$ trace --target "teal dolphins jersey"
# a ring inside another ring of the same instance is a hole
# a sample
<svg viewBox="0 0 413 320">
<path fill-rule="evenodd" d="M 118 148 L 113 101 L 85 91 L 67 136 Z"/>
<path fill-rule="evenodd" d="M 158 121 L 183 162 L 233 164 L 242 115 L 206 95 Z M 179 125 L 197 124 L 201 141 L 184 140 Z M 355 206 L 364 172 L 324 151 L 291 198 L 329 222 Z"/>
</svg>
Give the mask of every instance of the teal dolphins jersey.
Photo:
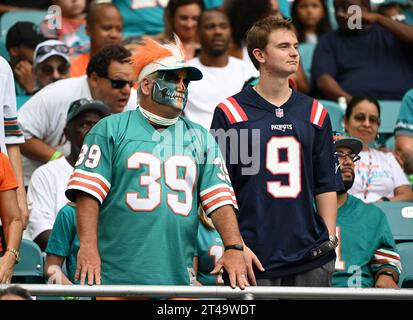
<svg viewBox="0 0 413 320">
<path fill-rule="evenodd" d="M 221 238 L 219 234 L 215 229 L 213 230 L 208 229 L 201 223 L 199 223 L 198 231 L 197 244 L 197 252 L 198 264 L 197 279 L 201 284 L 206 285 L 223 285 L 224 283 L 222 278 L 222 274 L 215 275 L 211 275 L 210 272 L 215 268 L 216 262 L 220 259 L 224 252 L 224 246 Z"/>
<path fill-rule="evenodd" d="M 400 109 L 399 118 L 397 122 L 395 127 L 395 131 L 396 135 L 407 135 L 413 137 L 413 89 L 411 89 L 403 97 Z"/>
<path fill-rule="evenodd" d="M 371 204 L 366 204 L 360 200 L 348 194 L 347 202 L 338 210 L 337 223 L 337 236 L 339 240 L 339 244 L 336 250 L 337 259 L 332 283 L 333 287 L 374 287 L 375 283 L 374 278 L 376 272 L 383 268 L 389 268 L 393 269 L 400 274 L 401 270 L 400 257 L 397 251 L 396 246 L 385 215 L 380 209 Z"/>
<path fill-rule="evenodd" d="M 197 211 L 200 203 L 207 215 L 223 205 L 231 205 L 237 208 L 235 196 L 218 146 L 213 138 L 204 128 L 181 117 L 177 122 L 161 131 L 155 129 L 144 117 L 139 109 L 110 116 L 101 120 L 89 133 L 86 137 L 66 192 L 67 198 L 75 200 L 77 191 L 82 191 L 97 199 L 100 204 L 98 230 L 98 245 L 101 261 L 102 284 L 111 284 L 186 285 L 190 283 L 197 236 L 198 222 Z"/>
</svg>

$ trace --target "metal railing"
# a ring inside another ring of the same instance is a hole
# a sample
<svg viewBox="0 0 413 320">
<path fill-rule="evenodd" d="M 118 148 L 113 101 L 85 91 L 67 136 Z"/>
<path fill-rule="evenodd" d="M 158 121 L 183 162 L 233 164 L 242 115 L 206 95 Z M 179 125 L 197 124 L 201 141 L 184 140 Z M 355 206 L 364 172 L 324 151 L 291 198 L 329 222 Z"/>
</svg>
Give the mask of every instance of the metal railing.
<svg viewBox="0 0 413 320">
<path fill-rule="evenodd" d="M 352 300 L 413 300 L 413 289 L 388 289 L 366 288 L 325 288 L 303 287 L 249 287 L 244 290 L 235 289 L 225 286 L 205 286 L 201 287 L 193 286 L 180 286 L 108 285 L 93 286 L 42 284 L 16 284 L 29 291 L 32 296 L 55 296 L 59 297 L 66 296 L 91 297 L 101 296 L 102 297 L 154 297 L 177 298 L 222 298 L 252 300 L 255 299 L 284 299 L 307 300 L 325 299 Z M 0 290 L 4 289 L 11 285 L 0 285 Z"/>
</svg>

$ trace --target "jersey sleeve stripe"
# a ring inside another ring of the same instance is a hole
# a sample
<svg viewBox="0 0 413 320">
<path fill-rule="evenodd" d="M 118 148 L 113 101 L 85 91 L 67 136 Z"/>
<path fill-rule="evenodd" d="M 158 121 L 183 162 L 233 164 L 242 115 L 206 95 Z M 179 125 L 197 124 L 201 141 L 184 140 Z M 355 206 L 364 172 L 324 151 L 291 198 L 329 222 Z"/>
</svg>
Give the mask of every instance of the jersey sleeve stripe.
<svg viewBox="0 0 413 320">
<path fill-rule="evenodd" d="M 218 108 L 222 110 L 228 119 L 231 124 L 233 124 L 237 122 L 233 116 L 232 115 L 228 108 L 225 104 L 221 103 L 218 106 Z"/>
<path fill-rule="evenodd" d="M 231 113 L 234 118 L 235 118 L 236 122 L 240 122 L 248 120 L 243 118 L 238 109 L 233 105 L 231 101 L 227 99 L 223 102 L 228 108 L 228 109 Z"/>
<path fill-rule="evenodd" d="M 218 198 L 223 197 L 231 197 L 235 203 L 236 201 L 235 195 L 231 194 L 228 192 L 221 192 L 217 194 L 216 194 L 201 201 L 203 205 L 206 205 L 211 202 Z"/>
<path fill-rule="evenodd" d="M 200 193 L 201 197 L 202 197 L 214 191 L 214 190 L 221 189 L 229 189 L 232 193 L 234 192 L 232 186 L 231 188 L 228 184 L 222 183 L 221 184 L 217 184 L 213 186 L 201 191 Z"/>
<path fill-rule="evenodd" d="M 375 253 L 374 257 L 385 257 L 397 260 L 400 260 L 400 256 L 395 252 L 383 249 L 378 249 Z"/>
<path fill-rule="evenodd" d="M 243 122 L 248 120 L 248 118 L 242 107 L 239 104 L 234 97 L 229 97 L 227 100 L 232 104 L 239 114 L 241 117 Z"/>
<path fill-rule="evenodd" d="M 234 196 L 235 194 L 228 186 L 225 188 L 219 188 L 212 191 L 200 197 L 202 202 L 207 199 L 220 193 L 228 193 Z"/>
<path fill-rule="evenodd" d="M 71 180 L 68 185 L 67 189 L 78 190 L 82 191 L 91 195 L 94 197 L 102 204 L 105 198 L 105 197 L 101 191 L 97 188 L 88 184 L 83 183 L 75 180 Z"/>
<path fill-rule="evenodd" d="M 86 179 L 90 179 L 88 180 L 94 181 L 102 185 L 103 188 L 107 193 L 110 189 L 111 185 L 103 176 L 99 174 L 86 171 L 80 169 L 76 169 L 73 173 L 72 176 L 76 175 L 77 176 Z"/>
<path fill-rule="evenodd" d="M 310 119 L 311 123 L 312 123 L 320 127 L 322 126 L 325 118 L 327 114 L 327 111 L 321 103 L 320 103 L 315 99 L 314 98 L 313 102 L 311 114 Z"/>
<path fill-rule="evenodd" d="M 385 265 L 391 265 L 395 267 L 397 269 L 398 273 L 401 273 L 402 269 L 400 261 L 394 262 L 396 261 L 382 260 L 373 260 L 371 264 L 371 268 L 372 268 L 376 269 L 384 266 Z"/>
<path fill-rule="evenodd" d="M 105 190 L 102 186 L 102 185 L 97 182 L 87 179 L 82 178 L 75 175 L 69 180 L 72 181 L 77 181 L 86 184 L 90 185 L 100 190 L 101 193 L 103 194 L 104 198 L 106 197 L 109 191 L 110 190 Z"/>
<path fill-rule="evenodd" d="M 203 208 L 207 215 L 208 215 L 215 210 L 225 205 L 230 205 L 234 206 L 235 209 L 239 209 L 238 208 L 237 204 L 233 201 L 232 197 L 221 197 L 206 205 L 202 205 Z"/>
</svg>

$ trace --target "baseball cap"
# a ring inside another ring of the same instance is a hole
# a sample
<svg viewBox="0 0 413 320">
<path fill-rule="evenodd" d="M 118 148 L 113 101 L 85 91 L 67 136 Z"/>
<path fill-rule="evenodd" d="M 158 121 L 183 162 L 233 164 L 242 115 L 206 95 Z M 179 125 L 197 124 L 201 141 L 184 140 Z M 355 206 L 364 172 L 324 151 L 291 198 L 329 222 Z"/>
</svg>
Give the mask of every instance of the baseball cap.
<svg viewBox="0 0 413 320">
<path fill-rule="evenodd" d="M 135 52 L 137 72 L 138 76 L 138 82 L 139 84 L 144 77 L 157 71 L 180 70 L 186 70 L 189 80 L 194 81 L 201 80 L 203 76 L 202 73 L 198 68 L 188 65 L 185 61 L 181 42 L 177 36 L 175 36 L 175 43 L 162 44 L 152 39 L 148 38 L 143 39 L 142 43 L 138 44 L 138 47 Z"/>
<path fill-rule="evenodd" d="M 105 117 L 111 114 L 111 110 L 110 109 L 106 104 L 99 100 L 95 100 L 90 98 L 83 98 L 74 101 L 70 104 L 66 120 L 66 125 L 70 122 L 76 117 L 80 114 L 86 111 L 96 111 L 103 115 Z"/>
<path fill-rule="evenodd" d="M 344 136 L 339 133 L 335 133 L 333 136 L 334 144 L 335 144 L 335 148 L 341 147 L 345 147 L 350 149 L 355 155 L 359 154 L 362 149 L 363 145 L 363 143 L 360 139 L 352 137 Z"/>
<path fill-rule="evenodd" d="M 16 22 L 8 31 L 6 37 L 6 46 L 7 50 L 15 46 L 24 45 L 30 47 L 34 47 L 41 42 L 48 40 L 41 32 L 38 26 L 31 22 Z"/>
<path fill-rule="evenodd" d="M 60 56 L 70 64 L 70 59 L 68 55 L 69 49 L 66 44 L 61 41 L 57 40 L 47 40 L 42 42 L 37 45 L 34 53 L 33 64 L 35 66 L 53 56 Z"/>
</svg>

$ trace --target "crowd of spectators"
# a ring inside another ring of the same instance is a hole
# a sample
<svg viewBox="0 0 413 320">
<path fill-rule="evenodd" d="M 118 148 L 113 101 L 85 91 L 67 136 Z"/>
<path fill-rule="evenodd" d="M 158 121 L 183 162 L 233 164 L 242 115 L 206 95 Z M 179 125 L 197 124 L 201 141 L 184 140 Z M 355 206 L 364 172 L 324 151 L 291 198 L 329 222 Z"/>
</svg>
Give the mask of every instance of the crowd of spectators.
<svg viewBox="0 0 413 320">
<path fill-rule="evenodd" d="M 153 39 L 167 46 L 171 42 L 179 42 L 186 65 L 201 70 L 204 78 L 190 83 L 187 92 L 187 103 L 182 116 L 210 130 L 215 108 L 235 108 L 231 97 L 252 84 L 271 78 L 270 72 L 260 75 L 258 64 L 247 46 L 247 33 L 257 21 L 267 17 L 282 19 L 286 0 L 178 0 L 144 1 L 115 0 L 111 1 L 93 0 L 12 1 L 2 0 L 0 4 L 0 14 L 21 10 L 46 10 L 52 5 L 60 6 L 62 15 L 60 28 L 52 28 L 47 16 L 39 25 L 26 21 L 16 22 L 8 31 L 4 40 L 9 62 L 0 57 L 0 84 L 7 94 L 0 93 L 1 149 L 0 183 L 5 181 L 0 190 L 0 214 L 4 230 L 10 233 L 11 227 L 17 235 L 25 228 L 24 237 L 34 241 L 47 253 L 45 276 L 61 279 L 57 283 L 67 284 L 75 283 L 76 261 L 79 244 L 76 226 L 76 205 L 64 195 L 87 133 L 103 117 L 136 109 L 139 104 L 141 91 L 137 85 L 136 65 L 140 63 L 135 52 L 143 42 Z M 413 201 L 412 185 L 407 176 L 413 173 L 413 6 L 385 0 L 381 6 L 372 5 L 369 0 L 334 0 L 335 21 L 330 14 L 329 0 L 294 0 L 290 6 L 290 14 L 297 38 L 291 57 L 298 60 L 299 48 L 311 47 L 309 70 L 305 70 L 305 61 L 299 62 L 295 71 L 288 75 L 289 86 L 314 98 L 336 101 L 344 96 L 347 106 L 344 118 L 344 131 L 362 143 L 362 150 L 339 149 L 340 153 L 352 151 L 351 163 L 347 165 L 355 175 L 341 202 L 367 209 L 356 198 L 368 203 L 383 201 Z M 222 274 L 208 274 L 215 267 L 207 257 L 218 260 L 224 253 L 223 242 L 208 216 L 199 208 L 198 250 L 193 263 L 199 285 L 223 285 Z M 401 106 L 395 129 L 395 150 L 380 151 L 377 146 L 380 124 L 381 100 L 398 100 Z M 16 254 L 10 249 L 0 260 L 0 282 L 9 282 L 12 268 L 9 260 Z M 393 246 L 394 242 L 388 233 L 385 217 L 372 212 L 386 230 L 386 245 Z M 10 100 L 11 94 L 26 97 L 27 101 L 16 111 L 15 100 Z M 390 263 L 394 278 L 399 278 L 399 263 Z M 18 249 L 21 239 L 9 238 L 9 247 Z M 377 280 L 380 268 L 366 267 Z M 379 286 L 395 287 L 394 281 L 389 284 L 381 278 Z M 361 16 L 349 9 L 355 5 L 360 10 Z M 343 168 L 347 160 L 345 154 L 340 161 Z M 262 270 L 259 261 L 254 261 L 258 270 Z M 21 220 L 16 217 L 16 210 L 21 211 Z M 66 263 L 67 273 L 63 274 L 62 267 Z M 5 215 L 5 201 L 10 204 Z M 374 281 L 365 286 L 374 286 L 378 281 Z M 345 277 L 341 270 L 337 277 Z M 346 247 L 346 256 L 352 251 Z M 345 283 L 340 279 L 333 283 Z"/>
</svg>

